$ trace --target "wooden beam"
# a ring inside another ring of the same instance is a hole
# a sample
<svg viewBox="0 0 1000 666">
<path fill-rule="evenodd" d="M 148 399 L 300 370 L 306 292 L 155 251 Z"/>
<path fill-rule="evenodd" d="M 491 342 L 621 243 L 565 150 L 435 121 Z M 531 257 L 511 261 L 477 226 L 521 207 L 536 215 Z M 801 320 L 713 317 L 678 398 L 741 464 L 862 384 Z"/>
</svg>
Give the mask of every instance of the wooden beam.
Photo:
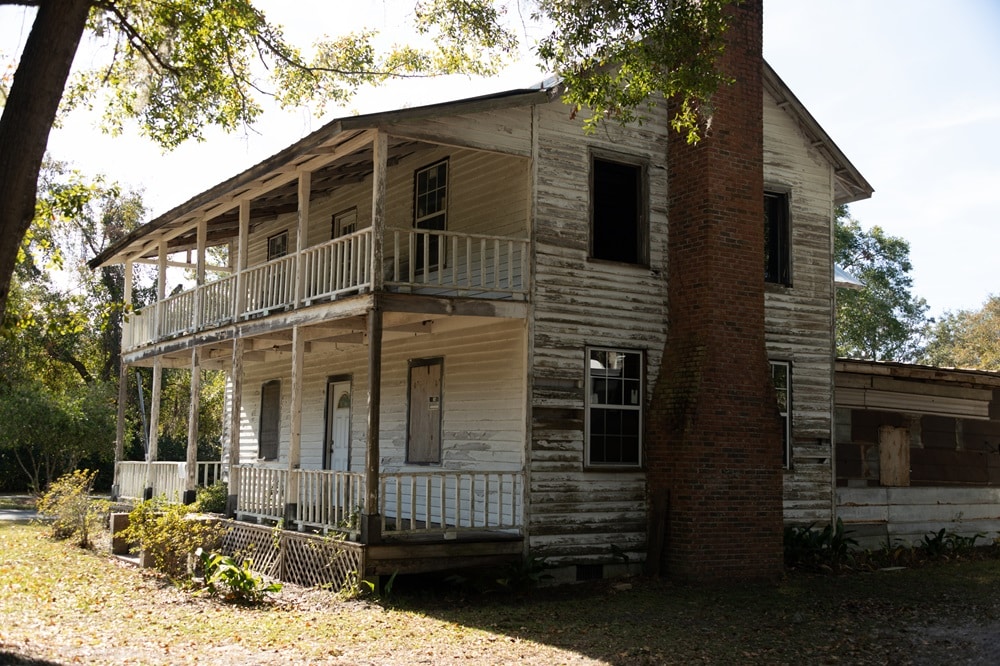
<svg viewBox="0 0 1000 666">
<path fill-rule="evenodd" d="M 365 494 L 362 521 L 362 542 L 370 544 L 379 543 L 381 539 L 381 522 L 379 516 L 379 483 L 380 461 L 379 439 L 380 433 L 380 403 L 382 332 L 382 312 L 377 303 L 368 314 L 368 335 L 369 339 L 368 360 L 368 381 L 367 424 L 365 470 Z"/>
<path fill-rule="evenodd" d="M 193 500 L 192 494 L 196 488 L 197 472 L 197 443 L 199 428 L 200 391 L 201 383 L 201 370 L 199 360 L 199 349 L 196 347 L 191 349 L 191 362 L 190 395 L 188 429 L 186 465 L 187 476 L 185 486 L 185 504 L 189 500 Z"/>
<path fill-rule="evenodd" d="M 156 462 L 158 454 L 158 431 L 159 427 L 162 381 L 162 358 L 157 356 L 154 360 L 152 371 L 152 385 L 151 389 L 148 443 L 148 449 L 146 457 L 147 465 L 147 475 L 146 488 L 152 488 L 152 470 L 151 463 Z M 141 380 L 138 376 L 136 380 Z"/>
<path fill-rule="evenodd" d="M 289 439 L 288 468 L 289 472 L 287 493 L 285 498 L 286 504 L 285 520 L 287 524 L 295 519 L 294 509 L 297 505 L 299 476 L 295 473 L 301 466 L 302 397 L 303 390 L 304 348 L 305 343 L 299 334 L 299 327 L 294 327 L 293 332 L 291 375 L 290 432 Z"/>
<path fill-rule="evenodd" d="M 239 491 L 240 440 L 242 422 L 241 418 L 244 372 L 243 367 L 245 347 L 245 341 L 236 337 L 232 344 L 232 362 L 230 374 L 231 394 L 230 405 L 228 467 L 228 494 L 226 511 L 227 515 L 235 515 Z"/>
</svg>

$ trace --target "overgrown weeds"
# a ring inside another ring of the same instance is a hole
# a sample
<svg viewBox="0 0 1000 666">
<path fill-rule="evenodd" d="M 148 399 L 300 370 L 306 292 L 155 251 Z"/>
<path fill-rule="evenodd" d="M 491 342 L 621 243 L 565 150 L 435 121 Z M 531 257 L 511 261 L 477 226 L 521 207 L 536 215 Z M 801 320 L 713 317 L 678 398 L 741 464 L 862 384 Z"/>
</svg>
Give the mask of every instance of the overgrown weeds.
<svg viewBox="0 0 1000 666">
<path fill-rule="evenodd" d="M 209 595 L 218 597 L 227 602 L 245 605 L 259 605 L 267 600 L 269 594 L 276 593 L 282 589 L 282 584 L 275 582 L 269 582 L 253 572 L 251 559 L 239 563 L 232 557 L 199 548 L 196 552 L 201 564 L 204 576 L 203 584 Z"/>
<path fill-rule="evenodd" d="M 190 560 L 199 548 L 214 548 L 223 535 L 223 529 L 215 520 L 204 520 L 190 514 L 190 507 L 166 502 L 161 498 L 141 502 L 129 513 L 129 526 L 119 535 L 127 541 L 137 544 L 133 550 L 142 552 L 152 560 L 153 567 L 165 574 L 173 580 L 180 582 L 188 579 L 192 568 Z"/>
</svg>

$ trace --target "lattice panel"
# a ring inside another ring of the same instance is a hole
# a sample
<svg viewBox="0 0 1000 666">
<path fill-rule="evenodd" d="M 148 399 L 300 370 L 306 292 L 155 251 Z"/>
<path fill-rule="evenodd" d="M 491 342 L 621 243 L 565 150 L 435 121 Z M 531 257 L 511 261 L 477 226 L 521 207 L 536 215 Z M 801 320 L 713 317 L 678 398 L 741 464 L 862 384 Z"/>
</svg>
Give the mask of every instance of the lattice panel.
<svg viewBox="0 0 1000 666">
<path fill-rule="evenodd" d="M 303 534 L 252 524 L 233 521 L 226 521 L 228 529 L 223 539 L 222 551 L 241 561 L 251 558 L 255 572 L 290 583 L 310 587 L 326 585 L 337 591 L 352 577 L 357 576 L 363 569 L 363 547 L 359 544 L 341 541 L 316 535 Z"/>
<path fill-rule="evenodd" d="M 328 585 L 338 591 L 351 576 L 356 576 L 361 570 L 362 552 L 360 547 L 314 536 L 285 532 L 282 539 L 282 564 L 281 578 L 288 582 L 309 587 Z"/>
<path fill-rule="evenodd" d="M 222 551 L 240 562 L 250 559 L 253 563 L 253 570 L 264 575 L 272 577 L 279 577 L 280 569 L 280 537 L 276 537 L 274 528 L 265 527 L 233 521 L 227 521 L 228 530 L 223 538 Z"/>
</svg>

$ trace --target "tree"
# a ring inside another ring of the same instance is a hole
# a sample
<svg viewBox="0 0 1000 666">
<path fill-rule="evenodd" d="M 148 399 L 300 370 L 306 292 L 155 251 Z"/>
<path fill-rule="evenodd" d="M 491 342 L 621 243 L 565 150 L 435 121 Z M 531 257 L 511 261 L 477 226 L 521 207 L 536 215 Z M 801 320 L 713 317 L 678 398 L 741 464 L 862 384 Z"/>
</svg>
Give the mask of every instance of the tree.
<svg viewBox="0 0 1000 666">
<path fill-rule="evenodd" d="M 979 310 L 962 310 L 947 313 L 929 327 L 928 336 L 929 340 L 923 361 L 931 365 L 1000 371 L 1000 295 L 991 295 Z"/>
<path fill-rule="evenodd" d="M 253 64 L 259 60 L 268 67 L 275 96 L 283 104 L 297 104 L 308 99 L 345 102 L 360 85 L 381 83 L 390 78 L 448 73 L 487 74 L 519 47 L 515 33 L 506 27 L 504 16 L 509 0 L 418 0 L 415 4 L 415 33 L 425 47 L 402 46 L 379 50 L 376 32 L 365 30 L 317 44 L 309 60 L 248 0 L 0 0 L 0 4 L 38 7 L 32 27 L 3 100 L 5 105 L 0 120 L 0 318 L 4 315 L 18 249 L 34 215 L 36 187 L 49 133 L 63 99 L 71 106 L 91 105 L 101 91 L 105 91 L 105 120 L 112 131 L 121 131 L 128 120 L 137 119 L 142 132 L 169 149 L 187 138 L 198 139 L 207 123 L 231 129 L 256 121 L 263 108 L 257 100 L 266 85 Z M 606 118 L 627 121 L 637 118 L 653 92 L 682 100 L 674 126 L 696 140 L 700 122 L 710 116 L 709 96 L 723 80 L 714 67 L 722 48 L 727 0 L 530 0 L 534 19 L 552 28 L 537 50 L 543 64 L 566 81 L 566 99 L 576 111 L 589 108 L 588 128 Z M 110 54 L 105 63 L 70 80 L 72 64 L 80 41 L 86 33 L 108 41 Z"/>
<path fill-rule="evenodd" d="M 846 208 L 842 206 L 837 212 L 835 235 L 835 262 L 865 284 L 860 290 L 838 289 L 836 315 L 836 342 L 838 355 L 876 360 L 913 361 L 922 353 L 922 333 L 927 323 L 926 313 L 929 307 L 924 299 L 913 295 L 908 241 L 888 235 L 878 225 L 865 230 L 858 221 L 851 218 Z"/>
</svg>

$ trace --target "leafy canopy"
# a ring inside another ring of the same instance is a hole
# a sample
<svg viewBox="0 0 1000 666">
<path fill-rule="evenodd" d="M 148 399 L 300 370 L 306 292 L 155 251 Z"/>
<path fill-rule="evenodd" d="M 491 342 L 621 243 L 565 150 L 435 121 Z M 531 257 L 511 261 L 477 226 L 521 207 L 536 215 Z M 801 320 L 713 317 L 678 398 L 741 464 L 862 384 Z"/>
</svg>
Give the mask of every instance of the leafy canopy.
<svg viewBox="0 0 1000 666">
<path fill-rule="evenodd" d="M 864 283 L 864 288 L 857 290 L 842 289 L 837 292 L 836 326 L 837 352 L 839 356 L 877 360 L 914 361 L 920 356 L 923 346 L 922 333 L 927 322 L 926 313 L 929 307 L 924 299 L 913 295 L 909 243 L 901 238 L 888 235 L 878 225 L 865 230 L 858 221 L 851 218 L 846 208 L 838 209 L 835 231 L 835 262 Z"/>
<path fill-rule="evenodd" d="M 1000 371 L 1000 295 L 991 295 L 979 310 L 961 310 L 946 313 L 929 327 L 929 338 L 924 361 L 933 365 L 984 370 Z"/>
</svg>

